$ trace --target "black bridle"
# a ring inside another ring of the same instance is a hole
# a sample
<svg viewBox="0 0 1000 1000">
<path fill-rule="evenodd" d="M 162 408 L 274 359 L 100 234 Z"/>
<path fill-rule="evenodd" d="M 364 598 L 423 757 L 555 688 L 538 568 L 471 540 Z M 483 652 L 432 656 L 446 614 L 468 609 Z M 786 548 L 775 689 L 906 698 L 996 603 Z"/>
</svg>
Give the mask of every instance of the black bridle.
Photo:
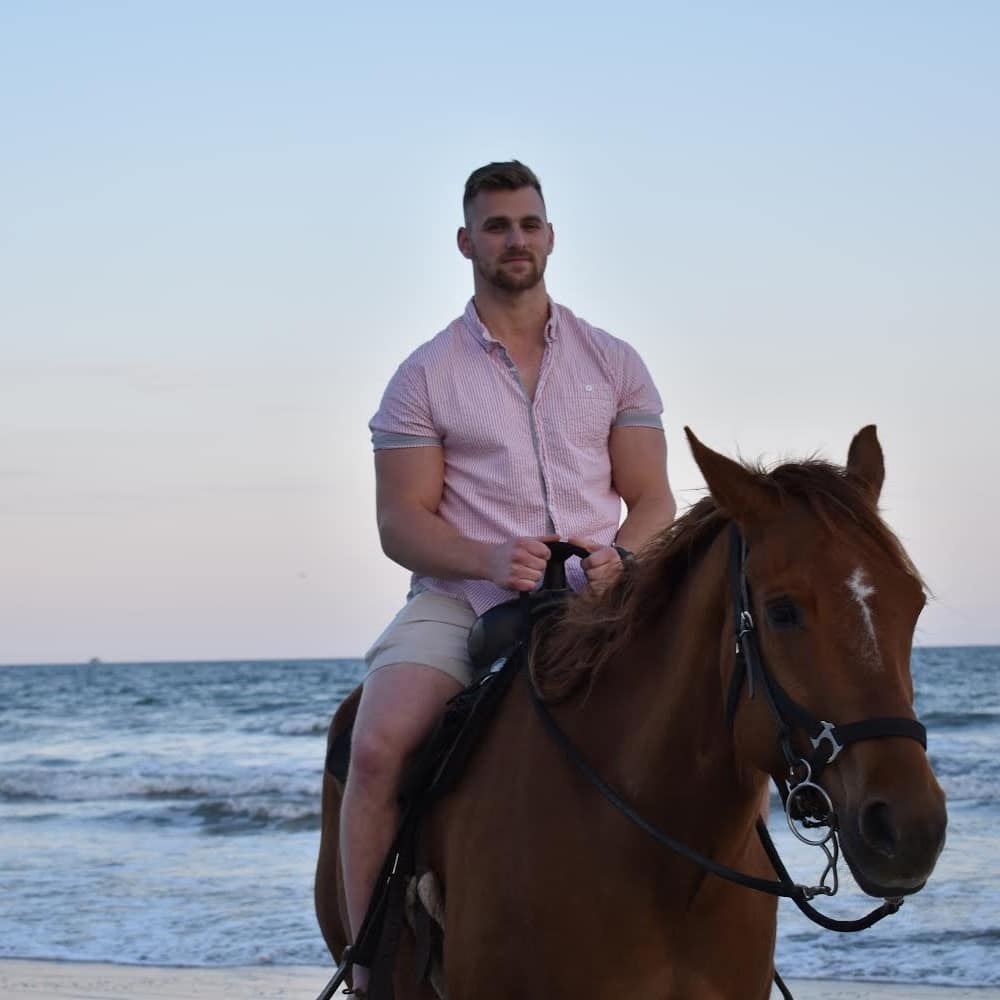
<svg viewBox="0 0 1000 1000">
<path fill-rule="evenodd" d="M 844 747 L 865 740 L 901 736 L 917 740 L 926 750 L 926 729 L 916 719 L 896 717 L 874 718 L 842 725 L 820 720 L 792 699 L 764 666 L 760 652 L 745 569 L 747 546 L 736 524 L 731 525 L 729 580 L 736 634 L 736 662 L 726 705 L 727 724 L 732 729 L 745 686 L 749 701 L 760 691 L 775 723 L 778 743 L 788 768 L 788 780 L 777 784 L 794 834 L 807 843 L 823 847 L 829 862 L 817 886 L 795 884 L 784 866 L 762 818 L 755 825 L 765 851 L 778 876 L 776 880 L 761 879 L 725 866 L 683 844 L 643 817 L 593 770 L 553 717 L 530 682 L 531 695 L 541 721 L 575 767 L 606 800 L 660 844 L 720 878 L 757 891 L 791 899 L 810 920 L 830 930 L 849 933 L 864 930 L 901 908 L 903 897 L 889 898 L 862 918 L 854 920 L 834 920 L 815 909 L 809 901 L 819 895 L 833 895 L 837 890 L 836 865 L 840 855 L 836 813 L 827 794 L 816 782 L 823 770 L 834 762 Z M 805 837 L 795 829 L 793 817 L 808 827 L 827 827 L 827 831 L 820 840 Z M 793 746 L 793 734 L 803 731 L 813 750 L 806 756 L 797 755 Z M 824 884 L 832 871 L 833 885 Z M 776 975 L 785 997 L 789 995 Z"/>
<path fill-rule="evenodd" d="M 784 802 L 805 780 L 815 782 L 826 767 L 834 762 L 842 750 L 853 743 L 879 738 L 906 737 L 915 740 L 926 750 L 926 728 L 915 719 L 903 717 L 881 717 L 845 724 L 836 724 L 818 719 L 791 698 L 764 666 L 759 649 L 749 586 L 745 570 L 747 546 L 737 526 L 733 524 L 731 530 L 729 580 L 736 632 L 736 666 L 732 676 L 727 701 L 727 723 L 733 728 L 743 686 L 747 688 L 748 699 L 753 700 L 756 689 L 760 690 L 774 720 L 779 746 L 789 770 L 789 777 L 784 790 L 779 786 Z M 808 756 L 797 755 L 792 745 L 792 736 L 796 729 L 804 732 L 813 750 Z"/>
</svg>

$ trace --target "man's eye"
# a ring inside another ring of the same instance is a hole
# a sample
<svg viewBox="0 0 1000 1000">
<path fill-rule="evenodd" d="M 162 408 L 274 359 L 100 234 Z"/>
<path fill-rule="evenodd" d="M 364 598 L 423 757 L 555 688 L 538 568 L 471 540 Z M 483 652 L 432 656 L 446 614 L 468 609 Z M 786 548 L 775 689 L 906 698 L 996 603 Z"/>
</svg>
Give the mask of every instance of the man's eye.
<svg viewBox="0 0 1000 1000">
<path fill-rule="evenodd" d="M 780 597 L 767 603 L 766 614 L 769 625 L 777 630 L 801 628 L 804 624 L 801 609 L 788 597 Z"/>
</svg>

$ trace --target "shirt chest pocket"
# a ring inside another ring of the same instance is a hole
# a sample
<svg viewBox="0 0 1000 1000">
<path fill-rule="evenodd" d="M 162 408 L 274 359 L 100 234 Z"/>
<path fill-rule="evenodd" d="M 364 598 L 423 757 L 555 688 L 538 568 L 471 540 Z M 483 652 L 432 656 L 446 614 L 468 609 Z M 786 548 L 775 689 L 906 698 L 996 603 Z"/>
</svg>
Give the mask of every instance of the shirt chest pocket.
<svg viewBox="0 0 1000 1000">
<path fill-rule="evenodd" d="M 616 415 L 616 402 L 611 386 L 595 382 L 584 382 L 579 384 L 566 386 L 554 402 L 553 414 L 561 431 L 571 443 L 588 448 L 605 447 Z"/>
</svg>

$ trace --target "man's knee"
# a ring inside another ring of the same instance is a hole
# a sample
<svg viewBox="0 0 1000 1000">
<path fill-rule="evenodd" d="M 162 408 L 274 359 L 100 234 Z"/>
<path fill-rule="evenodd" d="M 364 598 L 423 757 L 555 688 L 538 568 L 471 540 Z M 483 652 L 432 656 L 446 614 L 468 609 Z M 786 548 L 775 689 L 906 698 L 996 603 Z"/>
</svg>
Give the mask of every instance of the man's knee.
<svg viewBox="0 0 1000 1000">
<path fill-rule="evenodd" d="M 423 665 L 402 664 L 379 669 L 366 680 L 352 741 L 350 769 L 355 779 L 386 796 L 392 795 L 401 776 L 408 756 L 419 747 L 443 713 L 448 699 L 461 690 L 461 684 L 447 674 Z"/>
<path fill-rule="evenodd" d="M 384 723 L 355 730 L 352 741 L 349 772 L 351 777 L 369 791 L 381 789 L 387 797 L 392 795 L 401 775 L 404 760 L 411 749 Z"/>
</svg>

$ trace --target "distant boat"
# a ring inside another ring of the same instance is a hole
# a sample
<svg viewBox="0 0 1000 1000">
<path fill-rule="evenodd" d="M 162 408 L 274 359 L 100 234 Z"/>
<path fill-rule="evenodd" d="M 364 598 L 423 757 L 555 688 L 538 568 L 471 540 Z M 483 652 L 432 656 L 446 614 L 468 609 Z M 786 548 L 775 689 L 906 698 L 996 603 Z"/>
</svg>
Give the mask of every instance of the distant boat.
<svg viewBox="0 0 1000 1000">
<path fill-rule="evenodd" d="M 102 666 L 103 662 L 100 658 L 96 657 L 92 657 L 88 662 L 88 666 Z"/>
</svg>

